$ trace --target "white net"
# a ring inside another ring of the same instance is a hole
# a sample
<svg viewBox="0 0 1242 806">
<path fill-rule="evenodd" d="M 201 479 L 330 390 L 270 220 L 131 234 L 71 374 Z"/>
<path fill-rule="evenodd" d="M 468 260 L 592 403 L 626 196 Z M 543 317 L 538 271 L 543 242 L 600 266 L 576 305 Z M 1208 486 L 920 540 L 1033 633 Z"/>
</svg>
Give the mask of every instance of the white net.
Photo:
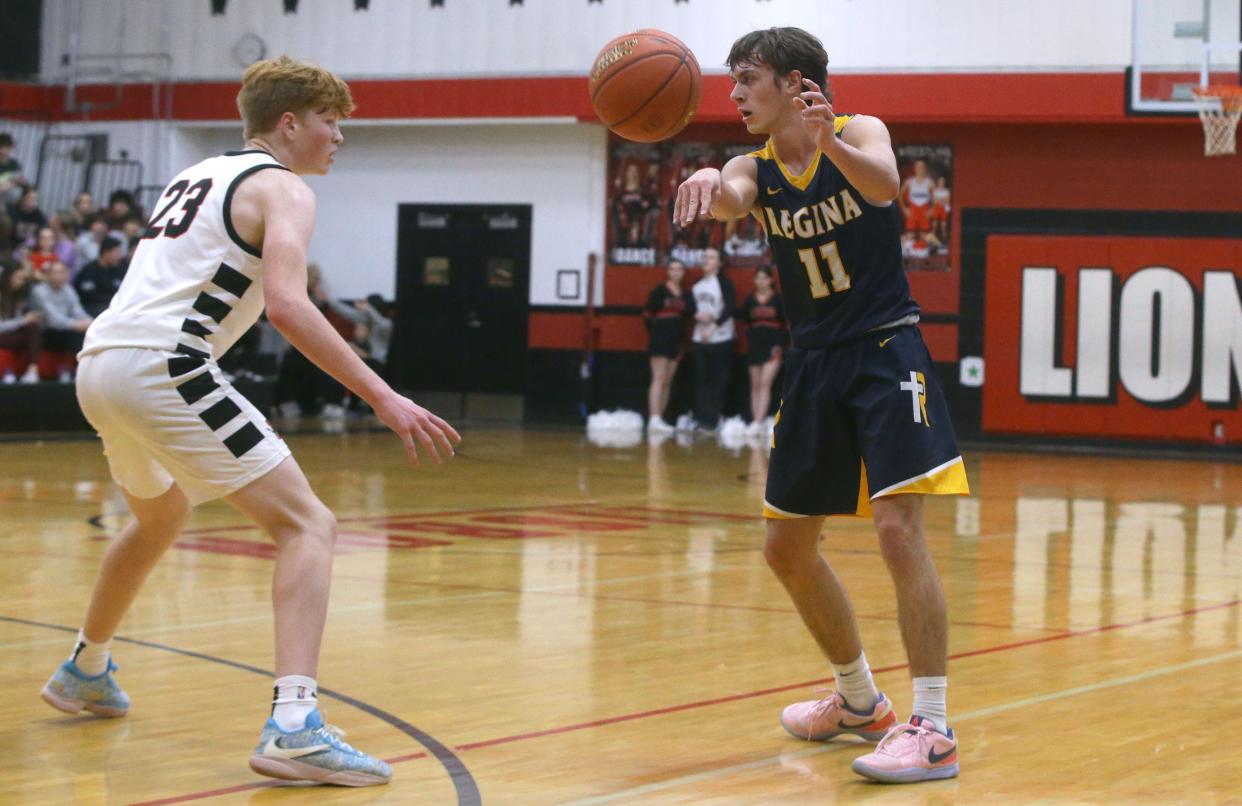
<svg viewBox="0 0 1242 806">
<path fill-rule="evenodd" d="M 1206 156 L 1215 156 L 1236 154 L 1236 132 L 1242 113 L 1242 86 L 1223 85 L 1194 88 L 1193 92 L 1199 116 L 1204 129 Z"/>
</svg>

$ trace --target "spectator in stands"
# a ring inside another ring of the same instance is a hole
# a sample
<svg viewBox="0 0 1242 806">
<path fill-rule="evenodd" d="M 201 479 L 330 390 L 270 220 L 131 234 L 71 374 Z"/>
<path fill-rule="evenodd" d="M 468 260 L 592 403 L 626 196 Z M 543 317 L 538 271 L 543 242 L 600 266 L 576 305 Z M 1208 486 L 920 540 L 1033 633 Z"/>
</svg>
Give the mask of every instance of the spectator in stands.
<svg viewBox="0 0 1242 806">
<path fill-rule="evenodd" d="M 90 221 L 98 212 L 95 206 L 92 194 L 87 191 L 81 191 L 75 198 L 72 209 L 64 214 L 65 223 L 71 234 L 76 237 L 86 230 Z"/>
<path fill-rule="evenodd" d="M 30 292 L 31 307 L 42 315 L 44 324 L 43 333 L 43 349 L 73 355 L 81 349 L 84 334 L 92 319 L 83 308 L 75 290 L 69 283 L 69 272 L 62 262 L 54 261 L 46 266 L 46 281 L 35 285 Z M 62 380 L 68 379 L 62 373 Z"/>
<path fill-rule="evenodd" d="M 368 318 L 369 322 L 371 357 L 382 367 L 383 371 L 376 370 L 382 377 L 386 377 L 387 362 L 393 328 L 393 319 L 395 311 L 395 302 L 384 299 L 380 294 L 371 294 L 366 299 L 355 303 Z"/>
<path fill-rule="evenodd" d="M 56 235 L 52 227 L 46 226 L 39 228 L 33 240 L 22 245 L 17 255 L 25 267 L 29 269 L 36 281 L 44 280 L 45 268 L 48 264 L 59 260 L 56 250 Z"/>
<path fill-rule="evenodd" d="M 279 368 L 274 397 L 274 401 L 282 416 L 310 415 L 323 414 L 330 417 L 343 415 L 344 388 L 295 349 L 291 348 L 285 352 Z M 348 343 L 353 339 L 354 331 L 352 323 L 334 310 L 323 282 L 322 269 L 316 264 L 312 263 L 307 266 L 308 294 L 311 300 L 338 330 Z"/>
<path fill-rule="evenodd" d="M 146 228 L 146 221 L 137 213 L 131 213 L 123 223 L 119 234 L 124 248 L 125 255 L 131 255 L 136 248 Z"/>
<path fill-rule="evenodd" d="M 128 264 L 123 255 L 121 243 L 109 235 L 102 242 L 98 258 L 84 266 L 74 279 L 73 284 L 83 308 L 90 317 L 96 317 L 107 308 L 125 276 Z"/>
<path fill-rule="evenodd" d="M 55 244 L 54 251 L 59 259 L 68 267 L 72 276 L 82 264 L 78 258 L 71 226 L 67 224 L 67 214 L 63 212 L 52 215 L 49 220 L 49 226 L 55 235 Z"/>
<path fill-rule="evenodd" d="M 125 223 L 132 215 L 139 213 L 133 195 L 128 191 L 119 188 L 109 196 L 108 207 L 104 214 L 111 230 L 121 230 Z"/>
<path fill-rule="evenodd" d="M 768 425 L 767 420 L 770 407 L 772 385 L 780 369 L 783 355 L 789 336 L 781 297 L 773 286 L 773 269 L 768 266 L 761 266 L 755 271 L 755 290 L 743 303 L 739 319 L 747 324 L 748 359 L 752 421 L 747 431 L 751 435 L 761 434 Z"/>
<path fill-rule="evenodd" d="M 13 223 L 8 210 L 3 204 L 0 204 L 0 261 L 8 260 L 12 254 L 12 241 Z"/>
<path fill-rule="evenodd" d="M 380 375 L 384 375 L 383 369 L 386 365 L 393 324 L 391 317 L 390 305 L 380 294 L 371 294 L 365 299 L 356 300 L 351 304 L 328 297 L 325 302 L 331 310 L 355 325 L 365 327 L 365 334 L 354 328 L 354 343 L 364 348 L 361 358 Z"/>
<path fill-rule="evenodd" d="M 87 220 L 85 228 L 78 236 L 75 241 L 75 251 L 80 263 L 84 265 L 93 261 L 98 258 L 102 242 L 109 234 L 107 223 L 101 214 L 96 213 Z"/>
<path fill-rule="evenodd" d="M 22 172 L 21 164 L 11 155 L 16 144 L 13 138 L 8 132 L 0 132 L 0 202 L 7 203 L 14 200 L 21 190 L 29 184 Z"/>
<path fill-rule="evenodd" d="M 13 249 L 29 241 L 33 240 L 38 230 L 48 224 L 47 218 L 39 206 L 39 193 L 36 188 L 28 187 L 23 190 L 18 201 L 9 211 L 13 226 L 10 245 Z"/>
<path fill-rule="evenodd" d="M 648 391 L 648 430 L 649 434 L 670 433 L 674 428 L 662 418 L 668 405 L 673 379 L 682 356 L 686 322 L 694 311 L 694 298 L 681 285 L 685 270 L 684 262 L 672 258 L 667 265 L 665 281 L 654 287 L 649 294 L 643 314 L 648 334 L 648 353 L 651 375 Z"/>
<path fill-rule="evenodd" d="M 691 289 L 695 304 L 695 322 L 693 334 L 696 383 L 695 411 L 694 418 L 697 429 L 708 434 L 714 433 L 720 428 L 720 416 L 724 405 L 734 352 L 736 292 L 732 283 L 721 271 L 721 255 L 718 249 L 711 247 L 704 249 L 702 260 L 703 276 Z"/>
<path fill-rule="evenodd" d="M 37 364 L 41 341 L 41 315 L 29 307 L 29 299 L 32 280 L 29 270 L 15 263 L 8 262 L 0 275 L 0 350 L 7 351 L 2 379 L 4 383 L 13 383 L 20 375 L 22 382 L 37 382 Z"/>
</svg>

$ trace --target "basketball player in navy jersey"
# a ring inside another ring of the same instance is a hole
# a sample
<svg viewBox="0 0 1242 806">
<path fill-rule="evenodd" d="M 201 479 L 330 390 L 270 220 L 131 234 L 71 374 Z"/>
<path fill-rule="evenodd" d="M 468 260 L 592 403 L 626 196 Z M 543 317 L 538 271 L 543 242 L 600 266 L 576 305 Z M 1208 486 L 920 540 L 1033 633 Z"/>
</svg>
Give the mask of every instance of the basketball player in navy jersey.
<svg viewBox="0 0 1242 806">
<path fill-rule="evenodd" d="M 780 275 L 792 336 L 780 409 L 776 418 L 764 506 L 767 523 L 765 556 L 834 669 L 837 689 L 824 699 L 791 705 L 782 712 L 782 726 L 801 739 L 825 740 L 846 732 L 879 742 L 875 750 L 853 762 L 855 772 L 883 782 L 911 782 L 957 776 L 957 743 L 946 716 L 947 615 L 943 591 L 921 527 L 923 494 L 968 494 L 964 469 L 932 363 L 917 326 L 919 312 L 904 275 L 900 244 L 902 217 L 895 201 L 899 188 L 897 165 L 886 126 L 873 116 L 835 114 L 827 78 L 827 56 L 819 40 L 798 28 L 775 28 L 749 33 L 734 43 L 727 61 L 734 83 L 731 95 L 749 132 L 769 135 L 763 149 L 697 172 L 679 186 L 673 214 L 681 226 L 703 215 L 726 221 L 752 214 L 764 225 Z M 847 592 L 817 550 L 825 515 L 873 516 L 882 554 L 895 584 L 900 628 L 914 680 L 913 717 L 899 724 L 888 699 L 875 687 Z"/>
<path fill-rule="evenodd" d="M 117 717 L 126 715 L 131 701 L 114 680 L 109 644 L 150 569 L 177 538 L 194 505 L 221 498 L 255 521 L 278 546 L 273 587 L 275 622 L 275 690 L 271 713 L 249 765 L 257 772 L 278 778 L 357 786 L 387 783 L 392 773 L 387 763 L 352 748 L 324 721 L 317 706 L 315 678 L 328 601 L 336 522 L 266 419 L 223 378 L 216 360 L 266 311 L 269 320 L 294 347 L 373 407 L 377 417 L 403 440 L 409 461 L 418 463 L 417 441 L 438 464 L 460 436 L 443 420 L 390 389 L 343 340 L 307 296 L 307 249 L 315 221 L 315 197 L 300 175 L 326 175 L 343 140 L 338 123 L 355 108 L 346 82 L 316 66 L 285 57 L 256 63 L 247 70 L 238 97 L 246 148 L 208 159 L 181 172 L 162 194 L 115 298 L 87 331 L 76 388 L 82 410 L 102 439 L 113 477 L 122 489 L 133 517 L 107 549 L 74 651 L 43 688 L 43 699 L 59 710 Z"/>
</svg>

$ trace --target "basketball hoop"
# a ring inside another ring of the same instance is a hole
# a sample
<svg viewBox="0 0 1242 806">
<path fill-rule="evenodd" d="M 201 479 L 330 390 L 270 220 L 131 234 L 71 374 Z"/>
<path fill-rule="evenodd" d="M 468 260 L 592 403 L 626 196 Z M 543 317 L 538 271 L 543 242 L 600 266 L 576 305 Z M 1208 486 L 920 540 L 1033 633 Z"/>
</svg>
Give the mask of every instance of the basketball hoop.
<svg viewBox="0 0 1242 806">
<path fill-rule="evenodd" d="M 1205 156 L 1211 156 L 1236 154 L 1236 131 L 1242 112 L 1242 86 L 1224 85 L 1213 85 L 1204 87 L 1194 87 L 1192 91 L 1205 134 Z"/>
</svg>

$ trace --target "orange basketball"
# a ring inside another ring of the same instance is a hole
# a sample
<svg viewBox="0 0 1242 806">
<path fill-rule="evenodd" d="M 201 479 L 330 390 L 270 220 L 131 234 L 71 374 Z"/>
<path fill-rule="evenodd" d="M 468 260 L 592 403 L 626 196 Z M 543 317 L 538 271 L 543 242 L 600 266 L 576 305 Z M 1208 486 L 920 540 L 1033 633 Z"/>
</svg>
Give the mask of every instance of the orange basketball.
<svg viewBox="0 0 1242 806">
<path fill-rule="evenodd" d="M 593 62 L 589 83 L 590 99 L 596 114 L 611 131 L 628 140 L 639 142 L 656 142 L 673 136 L 685 127 L 698 109 L 702 88 L 701 70 L 693 53 L 676 37 L 656 29 L 644 29 L 614 38 L 604 46 Z"/>
</svg>

